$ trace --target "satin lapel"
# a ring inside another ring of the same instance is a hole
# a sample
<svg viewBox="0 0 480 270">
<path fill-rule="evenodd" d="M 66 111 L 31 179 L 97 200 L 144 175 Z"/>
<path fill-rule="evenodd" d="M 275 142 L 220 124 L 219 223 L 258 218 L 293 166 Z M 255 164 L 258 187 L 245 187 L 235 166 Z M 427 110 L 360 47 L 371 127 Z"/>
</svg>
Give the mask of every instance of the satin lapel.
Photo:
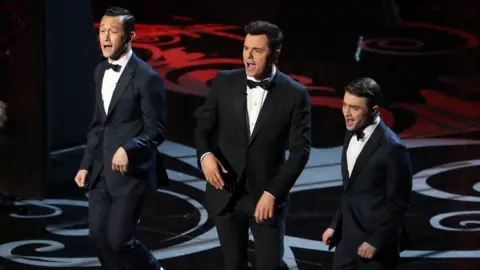
<svg viewBox="0 0 480 270">
<path fill-rule="evenodd" d="M 359 155 L 356 161 L 352 172 L 349 180 L 347 189 L 351 186 L 355 179 L 365 166 L 374 152 L 378 149 L 382 137 L 385 131 L 384 124 L 381 120 L 380 122 L 369 139 Z"/>
<path fill-rule="evenodd" d="M 246 146 L 249 135 L 247 116 L 247 109 L 246 102 L 247 104 L 246 83 L 246 75 L 240 74 L 240 73 L 233 79 L 234 81 L 230 84 L 235 86 L 232 90 L 231 101 L 233 105 L 234 113 L 234 117 L 235 121 L 232 122 L 237 126 L 235 130 L 239 132 L 239 134 L 243 134 L 244 142 Z"/>
<path fill-rule="evenodd" d="M 273 80 L 273 84 L 271 88 L 268 92 L 268 94 L 258 116 L 256 123 L 248 144 L 250 145 L 258 134 L 266 122 L 267 122 L 268 118 L 274 110 L 275 107 L 282 97 L 281 92 L 281 87 L 283 87 L 282 80 L 282 76 L 286 76 L 281 73 L 278 69 L 277 72 Z"/>
<path fill-rule="evenodd" d="M 98 73 L 99 74 L 95 74 L 96 78 L 96 82 L 95 86 L 96 88 L 95 92 L 97 105 L 99 107 L 102 118 L 102 119 L 106 119 L 106 115 L 102 93 L 102 89 L 103 79 L 105 72 L 105 61 L 100 67 Z"/>
<path fill-rule="evenodd" d="M 348 185 L 349 177 L 348 166 L 347 162 L 346 153 L 347 152 L 350 140 L 352 137 L 352 132 L 347 131 L 345 136 L 344 141 L 342 153 L 341 168 L 342 177 L 344 190 L 346 190 Z"/>
<path fill-rule="evenodd" d="M 134 53 L 132 55 L 124 70 L 123 71 L 115 88 L 113 94 L 109 107 L 107 116 L 107 120 L 110 116 L 120 98 L 132 79 L 133 78 L 137 63 L 137 59 Z"/>
</svg>

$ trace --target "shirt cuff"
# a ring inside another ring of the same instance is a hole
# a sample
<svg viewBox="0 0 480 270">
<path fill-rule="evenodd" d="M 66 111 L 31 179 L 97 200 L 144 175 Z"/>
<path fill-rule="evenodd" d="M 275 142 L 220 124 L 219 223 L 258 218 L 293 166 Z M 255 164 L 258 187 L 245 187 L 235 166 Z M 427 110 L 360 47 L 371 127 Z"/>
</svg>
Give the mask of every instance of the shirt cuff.
<svg viewBox="0 0 480 270">
<path fill-rule="evenodd" d="M 205 156 L 210 155 L 208 154 L 212 154 L 212 152 L 207 152 L 203 154 L 200 159 L 200 164 L 202 168 L 201 168 L 203 172 L 203 166 L 202 162 Z"/>
<path fill-rule="evenodd" d="M 274 195 L 273 197 L 273 194 L 269 193 L 271 192 L 265 191 L 263 192 L 266 193 L 270 195 L 273 199 L 276 199 Z"/>
</svg>

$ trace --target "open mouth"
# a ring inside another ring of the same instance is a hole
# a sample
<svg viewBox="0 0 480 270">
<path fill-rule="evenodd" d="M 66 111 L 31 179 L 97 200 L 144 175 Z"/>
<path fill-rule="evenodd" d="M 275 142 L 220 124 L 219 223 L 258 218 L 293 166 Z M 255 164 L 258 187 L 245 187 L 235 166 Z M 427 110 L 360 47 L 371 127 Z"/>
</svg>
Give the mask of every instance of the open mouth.
<svg viewBox="0 0 480 270">
<path fill-rule="evenodd" d="M 103 49 L 108 50 L 112 48 L 112 45 L 103 45 Z"/>
<path fill-rule="evenodd" d="M 255 69 L 256 63 L 252 60 L 247 60 L 246 62 L 246 66 L 247 70 L 251 70 Z"/>
</svg>

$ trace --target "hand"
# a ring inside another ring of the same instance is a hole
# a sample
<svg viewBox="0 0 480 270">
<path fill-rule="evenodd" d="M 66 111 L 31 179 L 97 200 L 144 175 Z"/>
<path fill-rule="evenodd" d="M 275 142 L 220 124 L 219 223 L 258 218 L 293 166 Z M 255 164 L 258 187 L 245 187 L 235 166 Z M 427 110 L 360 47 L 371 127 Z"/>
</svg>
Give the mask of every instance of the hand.
<svg viewBox="0 0 480 270">
<path fill-rule="evenodd" d="M 366 242 L 363 242 L 358 249 L 358 250 L 357 254 L 361 257 L 366 259 L 370 259 L 374 257 L 376 250 L 376 248 Z"/>
<path fill-rule="evenodd" d="M 218 165 L 219 167 L 219 164 L 223 172 L 224 173 L 228 173 L 228 172 L 213 154 L 207 154 L 202 160 L 201 164 L 206 180 L 217 189 L 223 189 L 224 185 L 224 183 L 223 179 L 220 174 Z"/>
<path fill-rule="evenodd" d="M 274 207 L 275 203 L 275 199 L 274 196 L 269 193 L 266 192 L 265 191 L 259 200 L 256 207 L 255 213 L 254 215 L 257 223 L 261 223 L 265 220 L 273 217 Z"/>
<path fill-rule="evenodd" d="M 324 232 L 322 236 L 322 241 L 325 245 L 329 245 L 330 243 L 331 238 L 332 238 L 334 233 L 334 229 L 331 228 L 327 228 Z"/>
<path fill-rule="evenodd" d="M 0 127 L 2 127 L 8 118 L 6 112 L 7 104 L 1 101 L 0 102 Z"/>
<path fill-rule="evenodd" d="M 128 168 L 128 163 L 129 163 L 127 154 L 125 150 L 121 147 L 119 147 L 117 151 L 115 153 L 112 160 L 112 169 L 113 171 L 117 171 L 124 175 L 125 171 L 126 173 Z"/>
<path fill-rule="evenodd" d="M 82 169 L 78 171 L 76 176 L 75 177 L 75 181 L 78 186 L 83 188 L 85 186 L 86 178 L 87 174 L 88 176 L 88 171 L 84 169 Z"/>
</svg>

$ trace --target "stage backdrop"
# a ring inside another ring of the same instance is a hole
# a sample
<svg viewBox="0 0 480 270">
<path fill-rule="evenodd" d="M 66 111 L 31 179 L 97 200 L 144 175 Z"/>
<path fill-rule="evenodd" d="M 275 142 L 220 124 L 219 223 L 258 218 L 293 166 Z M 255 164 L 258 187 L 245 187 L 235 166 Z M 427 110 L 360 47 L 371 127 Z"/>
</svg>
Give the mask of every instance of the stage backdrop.
<svg viewBox="0 0 480 270">
<path fill-rule="evenodd" d="M 81 154 L 75 158 L 69 158 L 70 148 L 84 144 L 94 108 L 94 85 L 93 76 L 95 67 L 101 59 L 89 0 L 66 1 L 58 0 L 35 0 L 21 1 L 9 0 L 0 2 L 1 58 L 2 86 L 0 92 L 0 100 L 7 103 L 8 122 L 0 134 L 0 193 L 26 197 L 42 197 L 49 184 L 60 179 L 72 182 L 79 165 Z"/>
<path fill-rule="evenodd" d="M 48 101 L 48 124 L 52 151 L 79 145 L 84 143 L 87 130 L 93 114 L 94 94 L 94 68 L 101 60 L 100 52 L 94 27 L 90 1 L 86 0 L 67 1 L 59 0 L 45 0 L 44 30 L 45 52 L 45 71 Z"/>
<path fill-rule="evenodd" d="M 6 124 L 0 132 L 0 193 L 28 197 L 41 197 L 45 181 L 45 168 L 47 153 L 45 121 L 44 77 L 42 63 L 42 1 L 17 1 L 12 0 L 0 2 L 0 42 L 1 46 L 0 63 L 1 82 L 0 99 L 8 104 L 7 111 L 8 119 Z"/>
</svg>

